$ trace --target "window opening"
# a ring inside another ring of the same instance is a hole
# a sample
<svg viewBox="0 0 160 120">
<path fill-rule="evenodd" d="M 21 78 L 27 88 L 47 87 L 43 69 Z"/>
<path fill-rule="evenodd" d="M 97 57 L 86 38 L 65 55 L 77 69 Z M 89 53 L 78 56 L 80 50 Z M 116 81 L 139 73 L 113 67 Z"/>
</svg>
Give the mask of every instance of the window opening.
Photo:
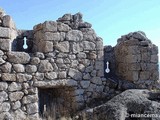
<svg viewBox="0 0 160 120">
<path fill-rule="evenodd" d="M 25 36 L 24 38 L 23 41 L 24 39 L 23 49 L 27 49 L 28 47 L 27 42 L 27 38 Z"/>
</svg>

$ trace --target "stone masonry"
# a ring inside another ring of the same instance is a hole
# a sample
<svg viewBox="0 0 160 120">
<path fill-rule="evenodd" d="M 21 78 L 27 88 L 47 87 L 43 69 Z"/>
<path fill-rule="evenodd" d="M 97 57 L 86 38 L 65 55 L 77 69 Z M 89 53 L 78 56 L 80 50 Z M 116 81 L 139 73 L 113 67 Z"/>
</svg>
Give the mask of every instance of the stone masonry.
<svg viewBox="0 0 160 120">
<path fill-rule="evenodd" d="M 152 85 L 154 85 L 159 78 L 158 79 L 159 74 L 158 69 L 158 48 L 156 45 L 152 44 L 150 40 L 146 37 L 145 33 L 138 31 L 139 32 L 130 33 L 127 35 L 123 36 L 119 39 L 118 40 L 118 44 L 115 48 L 116 64 L 117 65 L 116 68 L 117 68 L 116 73 L 119 76 L 123 79 L 131 81 L 140 86 L 140 88 L 148 88 L 155 87 Z"/>
<path fill-rule="evenodd" d="M 110 67 L 111 71 L 107 77 L 115 76 L 123 80 L 128 81 L 131 83 L 135 84 L 135 88 L 142 88 L 155 89 L 158 84 L 157 81 L 159 79 L 158 62 L 158 47 L 151 42 L 146 36 L 144 32 L 140 31 L 136 32 L 132 32 L 126 35 L 120 36 L 122 37 L 117 40 L 117 45 L 114 47 L 110 46 L 106 46 L 104 47 L 105 55 L 105 62 L 108 61 L 110 62 Z"/>
<path fill-rule="evenodd" d="M 102 38 L 98 37 L 93 29 L 91 24 L 83 21 L 81 12 L 74 15 L 66 14 L 61 17 L 56 21 L 46 21 L 43 23 L 38 24 L 34 26 L 33 30 L 17 30 L 11 17 L 5 13 L 1 8 L 0 11 L 0 120 L 34 120 L 59 119 L 73 116 L 76 112 L 89 106 L 92 101 L 99 102 L 94 100 L 99 100 L 107 96 L 111 98 L 116 94 L 120 93 L 122 90 L 120 86 L 120 81 L 115 82 L 112 78 L 116 76 L 124 81 L 122 86 L 127 86 L 126 89 L 130 89 L 130 83 L 140 87 L 141 88 L 150 88 L 154 89 L 158 79 L 158 49 L 146 36 L 143 32 L 135 32 L 121 37 L 118 41 L 117 45 L 114 47 L 109 46 L 104 48 Z M 104 69 L 106 68 L 106 64 L 104 65 L 108 60 L 110 64 L 109 68 L 112 71 L 104 77 Z M 23 47 L 26 41 L 27 48 Z"/>
<path fill-rule="evenodd" d="M 28 118 L 29 119 L 35 119 L 39 120 L 39 117 L 44 117 L 39 114 L 41 110 L 41 112 L 48 111 L 50 104 L 44 102 L 44 100 L 40 100 L 45 94 L 40 93 L 44 90 L 53 91 L 57 91 L 57 93 L 63 93 L 63 95 L 59 95 L 57 99 L 61 99 L 65 109 L 71 113 L 81 108 L 95 98 L 103 97 L 105 82 L 104 74 L 103 51 L 103 46 L 102 39 L 96 36 L 96 34 L 89 23 L 83 22 L 82 18 L 82 14 L 78 13 L 74 15 L 66 14 L 62 17 L 55 21 L 46 21 L 43 23 L 37 25 L 31 30 L 17 30 L 10 16 L 6 15 L 1 10 L 0 39 L 0 68 L 1 72 L 0 93 L 0 105 L 1 103 L 0 112 L 0 119 L 21 120 Z M 23 37 L 27 38 L 28 49 L 25 49 L 22 47 L 24 43 Z M 50 95 L 46 92 L 46 97 Z M 49 97 L 46 99 L 50 99 Z M 42 103 L 38 102 L 42 101 Z"/>
</svg>

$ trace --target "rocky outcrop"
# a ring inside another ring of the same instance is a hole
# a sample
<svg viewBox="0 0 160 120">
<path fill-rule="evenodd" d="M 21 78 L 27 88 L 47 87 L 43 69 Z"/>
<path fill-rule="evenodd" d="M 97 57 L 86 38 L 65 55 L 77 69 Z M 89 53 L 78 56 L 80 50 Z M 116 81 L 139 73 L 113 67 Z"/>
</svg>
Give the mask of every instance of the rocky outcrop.
<svg viewBox="0 0 160 120">
<path fill-rule="evenodd" d="M 160 106 L 160 94 L 159 92 L 146 90 L 133 89 L 131 90 L 127 90 L 124 92 L 116 96 L 109 101 L 97 107 L 85 110 L 85 112 L 82 112 L 81 115 L 75 117 L 80 118 L 81 118 L 89 120 L 123 120 L 142 119 L 146 120 L 148 119 L 159 120 L 159 118 L 160 110 L 159 112 Z"/>
</svg>

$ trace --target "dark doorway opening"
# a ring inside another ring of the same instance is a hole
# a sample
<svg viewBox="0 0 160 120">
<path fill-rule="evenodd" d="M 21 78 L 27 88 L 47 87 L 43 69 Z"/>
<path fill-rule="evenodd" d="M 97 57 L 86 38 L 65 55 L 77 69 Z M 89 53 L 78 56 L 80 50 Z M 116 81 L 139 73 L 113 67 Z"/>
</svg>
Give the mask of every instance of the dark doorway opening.
<svg viewBox="0 0 160 120">
<path fill-rule="evenodd" d="M 51 88 L 47 89 L 39 89 L 39 113 L 40 117 L 44 120 L 54 120 L 62 118 L 67 118 L 71 116 L 70 114 L 72 109 L 72 105 L 71 104 L 72 102 L 71 97 L 72 99 L 71 95 L 69 98 L 69 94 L 67 94 L 66 90 L 63 88 Z"/>
</svg>

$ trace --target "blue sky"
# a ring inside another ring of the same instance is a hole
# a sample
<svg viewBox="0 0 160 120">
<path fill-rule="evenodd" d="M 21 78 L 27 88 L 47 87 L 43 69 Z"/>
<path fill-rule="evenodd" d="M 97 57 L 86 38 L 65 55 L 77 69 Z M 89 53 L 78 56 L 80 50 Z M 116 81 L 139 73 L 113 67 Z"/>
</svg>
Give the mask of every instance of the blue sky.
<svg viewBox="0 0 160 120">
<path fill-rule="evenodd" d="M 160 41 L 159 43 L 160 35 L 160 0 L 90 0 L 86 1 L 82 0 L 25 0 L 27 1 L 16 0 L 12 1 L 8 0 L 1 0 L 0 5 L 8 14 L 12 16 L 12 17 L 16 23 L 17 28 L 22 29 L 32 29 L 34 25 L 45 21 L 46 20 L 56 20 L 64 14 L 67 13 L 76 14 L 74 13 L 81 12 L 83 15 L 83 20 L 91 23 L 98 36 L 102 37 L 105 45 L 114 45 L 117 43 L 117 39 L 122 35 L 126 34 L 130 32 L 138 31 L 140 30 L 145 32 L 148 38 L 152 40 L 152 42 L 160 47 Z"/>
</svg>

